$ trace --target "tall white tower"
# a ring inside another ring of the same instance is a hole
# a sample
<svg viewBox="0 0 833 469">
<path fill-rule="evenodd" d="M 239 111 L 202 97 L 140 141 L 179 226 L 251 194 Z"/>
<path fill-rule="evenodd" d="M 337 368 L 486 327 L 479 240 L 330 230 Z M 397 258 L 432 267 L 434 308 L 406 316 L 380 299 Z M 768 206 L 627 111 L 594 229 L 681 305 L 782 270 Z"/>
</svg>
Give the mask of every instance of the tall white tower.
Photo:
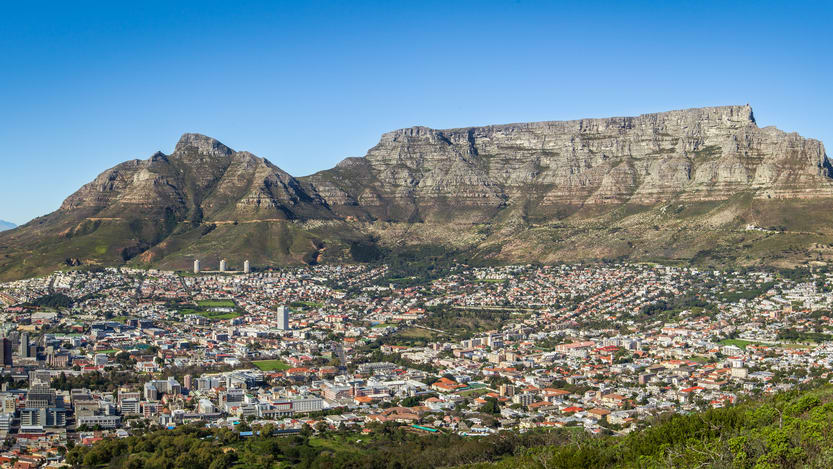
<svg viewBox="0 0 833 469">
<path fill-rule="evenodd" d="M 280 330 L 290 330 L 289 323 L 289 309 L 285 306 L 279 306 L 277 309 L 277 328 Z"/>
<path fill-rule="evenodd" d="M 225 259 L 222 259 L 220 262 L 219 268 L 220 272 L 225 272 L 227 269 L 227 264 Z"/>
<path fill-rule="evenodd" d="M 193 270 L 195 274 L 198 274 L 200 271 L 200 263 L 199 259 L 195 259 L 194 262 Z"/>
<path fill-rule="evenodd" d="M 249 274 L 250 272 L 250 262 L 249 260 L 245 260 L 243 269 L 245 274 Z"/>
</svg>

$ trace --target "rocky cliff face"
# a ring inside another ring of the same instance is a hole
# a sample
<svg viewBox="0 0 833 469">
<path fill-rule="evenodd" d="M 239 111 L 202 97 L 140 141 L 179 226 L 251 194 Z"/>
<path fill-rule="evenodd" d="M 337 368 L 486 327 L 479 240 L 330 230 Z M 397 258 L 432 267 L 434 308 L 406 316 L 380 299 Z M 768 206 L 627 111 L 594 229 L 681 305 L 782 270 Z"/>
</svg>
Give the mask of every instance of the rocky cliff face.
<svg viewBox="0 0 833 469">
<path fill-rule="evenodd" d="M 314 219 L 352 216 L 395 221 L 438 221 L 485 222 L 506 208 L 524 207 L 527 212 L 552 217 L 560 208 L 629 203 L 647 205 L 675 199 L 691 201 L 724 200 L 739 192 L 752 192 L 756 198 L 805 198 L 833 196 L 833 173 L 821 142 L 771 128 L 757 128 L 750 106 L 729 106 L 665 112 L 632 117 L 514 124 L 444 130 L 414 127 L 386 133 L 364 158 L 348 158 L 336 167 L 298 180 L 266 160 L 245 152 L 235 152 L 218 141 L 198 134 L 184 134 L 172 155 L 156 154 L 146 161 L 132 160 L 105 172 L 66 200 L 61 209 L 67 211 L 84 208 L 115 215 L 129 207 L 153 208 L 170 207 L 178 213 L 199 213 L 208 218 L 248 219 L 260 217 Z"/>
<path fill-rule="evenodd" d="M 415 127 L 387 133 L 364 159 L 350 159 L 335 168 L 308 178 L 336 211 L 355 212 L 360 206 L 368 216 L 401 219 L 408 216 L 446 217 L 449 209 L 465 218 L 482 221 L 507 207 L 525 205 L 529 211 L 554 215 L 559 207 L 630 203 L 648 205 L 677 198 L 694 201 L 726 199 L 739 192 L 751 191 L 759 198 L 793 198 L 833 196 L 831 169 L 821 142 L 770 128 L 757 128 L 750 106 L 729 106 L 665 112 L 632 117 L 515 124 L 444 130 Z"/>
<path fill-rule="evenodd" d="M 82 211 L 89 216 L 95 215 L 101 218 L 115 218 L 140 211 L 156 212 L 169 209 L 179 216 L 189 216 L 191 221 L 200 222 L 206 217 L 228 216 L 231 220 L 264 217 L 287 219 L 302 217 L 327 217 L 327 211 L 323 201 L 315 193 L 314 189 L 300 182 L 267 160 L 245 152 L 235 152 L 215 139 L 197 134 L 184 134 L 170 156 L 159 152 L 145 160 L 131 160 L 106 171 L 65 200 L 60 210 L 69 213 Z"/>
<path fill-rule="evenodd" d="M 256 265 L 350 258 L 350 244 L 371 239 L 389 247 L 420 243 L 448 244 L 489 253 L 504 260 L 551 260 L 614 257 L 702 259 L 715 255 L 714 246 L 742 246 L 751 261 L 766 258 L 772 250 L 833 260 L 833 250 L 811 252 L 805 247 L 828 245 L 828 203 L 833 200 L 833 170 L 820 141 L 757 126 L 750 106 L 729 106 L 675 111 L 631 117 L 500 125 L 442 130 L 414 127 L 386 133 L 364 158 L 348 158 L 331 169 L 297 179 L 261 157 L 233 150 L 214 139 L 198 134 L 184 134 L 170 155 L 159 152 L 144 160 L 131 160 L 109 169 L 66 199 L 59 210 L 0 235 L 0 277 L 14 278 L 65 266 L 67 258 L 86 264 L 117 264 L 127 262 L 178 268 L 188 267 L 194 257 L 243 255 Z M 735 234 L 749 225 L 778 227 L 739 236 Z"/>
</svg>

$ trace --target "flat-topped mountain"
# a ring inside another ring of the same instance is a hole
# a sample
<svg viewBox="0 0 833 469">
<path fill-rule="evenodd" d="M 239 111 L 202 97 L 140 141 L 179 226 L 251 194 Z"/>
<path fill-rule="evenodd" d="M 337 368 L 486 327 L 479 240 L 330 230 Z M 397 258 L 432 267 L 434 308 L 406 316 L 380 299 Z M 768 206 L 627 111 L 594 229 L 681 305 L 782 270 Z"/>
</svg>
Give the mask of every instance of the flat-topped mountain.
<svg viewBox="0 0 833 469">
<path fill-rule="evenodd" d="M 415 127 L 387 133 L 364 158 L 347 159 L 336 167 L 307 178 L 335 211 L 383 219 L 447 219 L 451 210 L 455 218 L 482 223 L 506 208 L 524 204 L 529 211 L 547 218 L 566 207 L 630 203 L 649 205 L 677 198 L 690 201 L 723 200 L 740 191 L 751 191 L 756 198 L 786 198 L 827 197 L 833 194 L 830 165 L 821 142 L 771 128 L 757 128 L 750 106 L 729 106 L 676 111 L 632 117 L 502 125 L 445 130 Z"/>
<path fill-rule="evenodd" d="M 108 170 L 67 198 L 57 211 L 0 235 L 0 276 L 19 277 L 66 266 L 126 263 L 185 269 L 195 257 L 209 264 L 224 256 L 239 263 L 249 258 L 254 265 L 351 260 L 351 245 L 374 243 L 383 250 L 416 244 L 436 244 L 506 261 L 543 261 L 614 258 L 782 264 L 828 259 L 828 203 L 833 200 L 833 170 L 821 142 L 770 127 L 758 128 L 750 106 L 728 106 L 664 112 L 631 117 L 511 124 L 443 130 L 414 127 L 387 133 L 363 158 L 347 158 L 333 168 L 305 177 L 294 178 L 269 161 L 244 151 L 234 151 L 211 137 L 185 133 L 169 156 L 159 152 L 144 160 L 130 160 Z"/>
</svg>

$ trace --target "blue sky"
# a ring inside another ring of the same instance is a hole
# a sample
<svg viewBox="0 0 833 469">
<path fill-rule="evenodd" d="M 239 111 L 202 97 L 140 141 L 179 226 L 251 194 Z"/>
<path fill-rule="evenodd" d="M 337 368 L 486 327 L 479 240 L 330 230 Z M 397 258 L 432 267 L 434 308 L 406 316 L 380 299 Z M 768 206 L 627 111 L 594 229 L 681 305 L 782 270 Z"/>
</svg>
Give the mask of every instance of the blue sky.
<svg viewBox="0 0 833 469">
<path fill-rule="evenodd" d="M 80 2 L 17 2 L 4 5 L 0 31 L 0 218 L 20 223 L 58 208 L 63 198 L 107 168 L 130 158 L 146 158 L 158 149 L 170 153 L 182 132 L 200 132 L 217 138 L 236 150 L 249 150 L 299 177 L 332 166 L 346 156 L 362 156 L 385 131 L 416 125 L 444 128 L 483 124 L 628 115 L 699 106 L 751 103 L 760 126 L 773 125 L 833 144 L 832 40 L 828 31 L 833 12 L 832 2 L 487 2 Z"/>
</svg>

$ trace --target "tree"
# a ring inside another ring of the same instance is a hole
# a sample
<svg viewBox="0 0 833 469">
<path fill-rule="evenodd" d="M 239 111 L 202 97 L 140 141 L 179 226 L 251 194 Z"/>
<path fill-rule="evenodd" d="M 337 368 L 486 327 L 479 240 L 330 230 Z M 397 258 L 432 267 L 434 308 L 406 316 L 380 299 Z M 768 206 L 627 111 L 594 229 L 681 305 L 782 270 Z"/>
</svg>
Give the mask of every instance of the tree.
<svg viewBox="0 0 833 469">
<path fill-rule="evenodd" d="M 479 410 L 484 413 L 491 414 L 500 414 L 500 407 L 497 399 L 490 397 L 486 397 L 486 402 L 481 406 Z"/>
</svg>

